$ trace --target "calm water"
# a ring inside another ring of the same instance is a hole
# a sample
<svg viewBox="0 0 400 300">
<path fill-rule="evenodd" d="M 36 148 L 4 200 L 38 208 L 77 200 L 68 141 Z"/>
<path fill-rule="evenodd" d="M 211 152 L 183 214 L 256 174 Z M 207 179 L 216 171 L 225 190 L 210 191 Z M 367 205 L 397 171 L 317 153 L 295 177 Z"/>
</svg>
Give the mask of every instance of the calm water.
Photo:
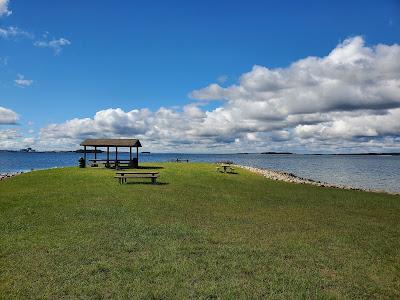
<svg viewBox="0 0 400 300">
<path fill-rule="evenodd" d="M 169 161 L 177 158 L 188 159 L 191 161 L 204 162 L 214 162 L 224 160 L 229 160 L 239 164 L 263 168 L 267 168 L 294 173 L 299 176 L 336 184 L 343 184 L 362 188 L 381 189 L 393 192 L 400 192 L 400 156 L 337 156 L 325 155 L 321 156 L 309 155 L 273 155 L 251 154 L 157 154 L 141 154 L 139 160 L 142 162 L 156 162 Z M 71 153 L 22 153 L 0 152 L 0 173 L 23 171 L 28 171 L 32 169 L 41 169 L 54 167 L 71 166 L 77 165 L 77 161 L 83 154 Z M 119 154 L 119 159 L 128 158 L 128 153 L 123 153 Z M 97 158 L 105 158 L 104 154 L 100 154 Z M 93 154 L 89 154 L 87 159 L 92 158 Z"/>
</svg>

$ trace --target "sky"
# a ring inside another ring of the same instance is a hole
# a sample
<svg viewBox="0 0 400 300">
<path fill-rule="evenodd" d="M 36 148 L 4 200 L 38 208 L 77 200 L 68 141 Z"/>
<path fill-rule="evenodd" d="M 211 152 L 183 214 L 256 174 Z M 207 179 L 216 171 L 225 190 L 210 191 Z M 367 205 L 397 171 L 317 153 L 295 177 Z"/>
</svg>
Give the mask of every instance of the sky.
<svg viewBox="0 0 400 300">
<path fill-rule="evenodd" d="M 400 152 L 400 1 L 143 1 L 88 1 L 0 0 L 0 149 L 16 149 L 31 147 L 40 150 L 76 150 L 84 138 L 140 138 L 145 150 L 156 152 L 220 153 L 282 151 L 301 153 Z"/>
</svg>

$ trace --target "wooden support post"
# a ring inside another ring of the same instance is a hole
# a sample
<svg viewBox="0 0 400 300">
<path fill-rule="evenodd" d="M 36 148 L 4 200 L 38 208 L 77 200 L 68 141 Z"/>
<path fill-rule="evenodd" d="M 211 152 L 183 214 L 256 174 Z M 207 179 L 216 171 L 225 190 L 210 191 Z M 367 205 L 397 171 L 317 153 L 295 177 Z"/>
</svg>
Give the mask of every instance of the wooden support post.
<svg viewBox="0 0 400 300">
<path fill-rule="evenodd" d="M 107 147 L 107 164 L 109 164 L 109 147 Z"/>
<path fill-rule="evenodd" d="M 130 163 L 132 160 L 132 147 L 128 147 L 130 148 Z"/>
<path fill-rule="evenodd" d="M 118 169 L 118 147 L 114 147 L 116 148 L 115 157 L 115 169 Z"/>
<path fill-rule="evenodd" d="M 138 147 L 136 147 L 136 167 L 140 166 L 139 165 L 138 158 Z"/>
<path fill-rule="evenodd" d="M 96 164 L 97 156 L 97 147 L 95 147 L 94 156 L 95 162 Z"/>
</svg>

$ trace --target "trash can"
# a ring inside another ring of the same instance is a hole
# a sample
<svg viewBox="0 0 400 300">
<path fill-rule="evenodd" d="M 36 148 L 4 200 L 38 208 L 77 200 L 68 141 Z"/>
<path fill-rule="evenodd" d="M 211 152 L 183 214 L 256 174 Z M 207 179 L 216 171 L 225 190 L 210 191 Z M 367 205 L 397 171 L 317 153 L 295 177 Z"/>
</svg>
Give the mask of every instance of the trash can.
<svg viewBox="0 0 400 300">
<path fill-rule="evenodd" d="M 79 165 L 80 168 L 85 168 L 86 164 L 85 159 L 82 157 L 80 157 L 79 161 L 78 159 Z"/>
<path fill-rule="evenodd" d="M 130 167 L 133 168 L 138 168 L 138 159 L 136 158 L 132 158 L 132 160 L 130 162 Z"/>
</svg>

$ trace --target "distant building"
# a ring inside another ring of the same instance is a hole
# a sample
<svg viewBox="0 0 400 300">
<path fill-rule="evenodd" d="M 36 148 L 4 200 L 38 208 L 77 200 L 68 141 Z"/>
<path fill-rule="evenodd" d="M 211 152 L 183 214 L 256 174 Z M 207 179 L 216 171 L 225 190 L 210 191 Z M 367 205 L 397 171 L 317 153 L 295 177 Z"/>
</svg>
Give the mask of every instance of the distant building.
<svg viewBox="0 0 400 300">
<path fill-rule="evenodd" d="M 20 152 L 36 152 L 36 150 L 35 150 L 30 147 L 22 149 L 21 148 Z"/>
</svg>

